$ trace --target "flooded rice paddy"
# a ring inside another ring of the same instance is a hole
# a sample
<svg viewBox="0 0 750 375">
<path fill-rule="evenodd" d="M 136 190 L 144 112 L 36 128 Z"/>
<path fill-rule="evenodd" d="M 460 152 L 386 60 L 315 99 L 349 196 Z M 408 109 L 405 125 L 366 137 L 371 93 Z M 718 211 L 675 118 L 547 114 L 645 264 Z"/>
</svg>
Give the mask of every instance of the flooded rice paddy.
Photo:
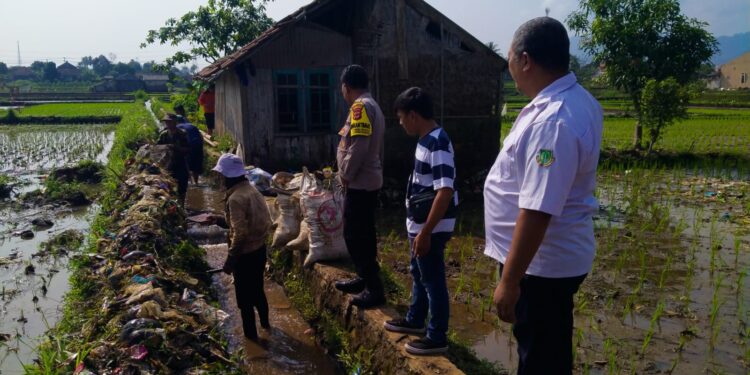
<svg viewBox="0 0 750 375">
<path fill-rule="evenodd" d="M 745 374 L 750 370 L 750 290 L 747 278 L 750 268 L 750 181 L 736 173 L 707 177 L 682 171 L 624 170 L 600 172 L 598 194 L 601 206 L 595 220 L 598 247 L 594 267 L 576 297 L 574 335 L 576 372 L 585 374 L 656 373 L 692 374 L 696 373 Z M 484 245 L 481 204 L 466 203 L 454 239 L 449 243 L 446 258 L 452 302 L 451 329 L 453 337 L 470 345 L 480 357 L 499 364 L 512 372 L 517 366 L 516 346 L 508 324 L 499 322 L 492 306 L 492 294 L 497 282 L 496 262 L 483 255 Z M 411 281 L 408 271 L 409 252 L 403 232 L 390 218 L 383 218 L 381 228 L 381 260 L 407 288 Z M 403 300 L 402 310 L 409 301 Z"/>
<path fill-rule="evenodd" d="M 53 169 L 77 163 L 82 160 L 105 162 L 112 145 L 113 131 L 112 126 L 86 125 L 56 125 L 52 126 L 0 126 L 0 173 L 10 179 L 13 188 L 8 199 L 0 200 L 0 374 L 22 374 L 23 364 L 34 360 L 39 339 L 56 323 L 60 316 L 63 297 L 68 289 L 68 262 L 73 253 L 41 256 L 39 246 L 65 231 L 74 230 L 86 235 L 90 221 L 96 211 L 96 206 L 74 208 L 60 203 L 39 204 L 22 202 L 20 198 L 23 194 L 42 188 L 47 174 Z M 34 219 L 44 219 L 50 222 L 39 225 L 33 224 Z"/>
</svg>

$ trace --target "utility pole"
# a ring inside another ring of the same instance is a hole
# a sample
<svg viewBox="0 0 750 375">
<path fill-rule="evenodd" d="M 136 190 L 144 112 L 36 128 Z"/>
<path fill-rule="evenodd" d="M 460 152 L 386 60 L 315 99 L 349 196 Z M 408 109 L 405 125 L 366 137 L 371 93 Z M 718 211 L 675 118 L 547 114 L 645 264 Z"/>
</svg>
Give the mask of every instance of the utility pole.
<svg viewBox="0 0 750 375">
<path fill-rule="evenodd" d="M 20 47 L 20 43 L 21 42 L 17 41 L 17 56 L 18 62 L 17 60 L 18 66 L 21 66 L 22 62 L 21 61 Z"/>
</svg>

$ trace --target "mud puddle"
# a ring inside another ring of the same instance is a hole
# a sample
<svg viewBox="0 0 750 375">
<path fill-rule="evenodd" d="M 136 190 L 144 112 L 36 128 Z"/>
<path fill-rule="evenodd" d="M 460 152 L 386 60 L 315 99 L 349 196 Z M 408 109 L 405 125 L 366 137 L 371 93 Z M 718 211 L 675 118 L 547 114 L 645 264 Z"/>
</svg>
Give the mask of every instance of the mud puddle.
<svg viewBox="0 0 750 375">
<path fill-rule="evenodd" d="M 228 332 L 229 350 L 233 353 L 240 350 L 244 353 L 244 369 L 246 373 L 282 375 L 295 374 L 340 374 L 337 365 L 316 342 L 308 324 L 287 298 L 282 287 L 269 279 L 265 280 L 265 291 L 269 303 L 271 330 L 264 330 L 258 325 L 260 340 L 257 344 L 245 339 L 242 330 L 240 313 L 237 307 L 232 277 L 223 273 L 212 275 L 214 289 L 220 301 L 222 310 L 230 314 L 226 327 Z M 186 208 L 193 213 L 202 212 L 224 213 L 224 193 L 202 181 L 197 185 L 190 185 L 186 199 Z M 199 241 L 206 250 L 208 263 L 213 268 L 221 268 L 226 257 L 226 238 L 224 234 L 217 231 L 202 237 Z"/>
</svg>

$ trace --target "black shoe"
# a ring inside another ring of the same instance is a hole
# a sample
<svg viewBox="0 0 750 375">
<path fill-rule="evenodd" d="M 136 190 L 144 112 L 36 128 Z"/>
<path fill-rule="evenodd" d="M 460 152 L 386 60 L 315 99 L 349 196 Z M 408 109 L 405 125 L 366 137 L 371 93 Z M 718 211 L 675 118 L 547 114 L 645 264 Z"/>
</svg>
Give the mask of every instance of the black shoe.
<svg viewBox="0 0 750 375">
<path fill-rule="evenodd" d="M 268 319 L 264 319 L 266 320 L 261 320 L 260 323 L 261 327 L 266 330 L 270 330 L 271 328 L 271 327 L 270 323 Z"/>
<path fill-rule="evenodd" d="M 369 291 L 363 291 L 363 292 L 353 297 L 352 301 L 352 305 L 365 309 L 374 307 L 379 306 L 385 304 L 385 299 L 384 295 L 380 294 L 374 294 Z"/>
<path fill-rule="evenodd" d="M 345 293 L 351 294 L 355 294 L 360 293 L 365 289 L 366 284 L 363 278 L 356 277 L 349 280 L 343 281 L 339 281 L 335 283 L 335 288 Z"/>
<path fill-rule="evenodd" d="M 413 355 L 426 355 L 441 354 L 447 352 L 448 348 L 447 343 L 437 343 L 426 337 L 417 339 L 407 343 L 405 346 L 407 352 Z"/>
<path fill-rule="evenodd" d="M 246 333 L 244 334 L 245 338 L 251 341 L 258 343 L 258 339 L 259 340 L 257 332 L 255 334 L 249 333 L 251 334 Z"/>
<path fill-rule="evenodd" d="M 395 319 L 384 322 L 384 327 L 387 331 L 401 333 L 411 334 L 415 334 L 420 335 L 425 333 L 425 327 L 417 324 L 408 322 L 406 319 Z"/>
</svg>

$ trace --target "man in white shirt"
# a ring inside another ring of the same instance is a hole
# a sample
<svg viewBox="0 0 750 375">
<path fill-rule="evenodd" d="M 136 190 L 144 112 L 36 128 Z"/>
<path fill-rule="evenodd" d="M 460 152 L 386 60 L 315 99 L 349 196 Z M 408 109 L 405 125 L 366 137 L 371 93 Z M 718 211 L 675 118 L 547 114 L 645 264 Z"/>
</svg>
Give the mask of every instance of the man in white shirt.
<svg viewBox="0 0 750 375">
<path fill-rule="evenodd" d="M 550 17 L 540 17 L 524 23 L 515 33 L 509 53 L 509 69 L 519 91 L 533 100 L 519 114 L 486 181 L 484 193 L 485 202 L 486 254 L 498 261 L 501 278 L 494 295 L 499 318 L 513 324 L 513 332 L 518 342 L 519 366 L 518 374 L 572 374 L 573 296 L 591 268 L 595 252 L 595 245 L 592 216 L 599 206 L 594 195 L 602 132 L 603 113 L 598 102 L 576 82 L 576 77 L 569 70 L 569 40 L 564 25 Z"/>
</svg>

